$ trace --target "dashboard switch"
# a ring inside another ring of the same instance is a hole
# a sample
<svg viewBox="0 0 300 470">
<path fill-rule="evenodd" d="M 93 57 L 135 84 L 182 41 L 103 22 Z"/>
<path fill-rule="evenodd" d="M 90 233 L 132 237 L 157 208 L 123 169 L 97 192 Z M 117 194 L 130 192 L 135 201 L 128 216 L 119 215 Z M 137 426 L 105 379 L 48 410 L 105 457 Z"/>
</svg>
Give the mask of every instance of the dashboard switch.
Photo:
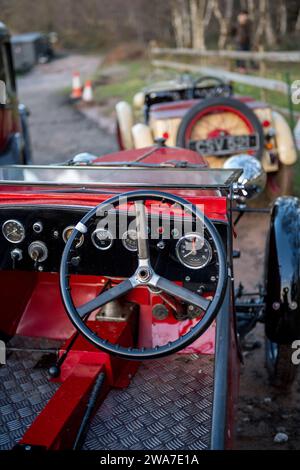
<svg viewBox="0 0 300 470">
<path fill-rule="evenodd" d="M 23 257 L 22 249 L 16 248 L 11 251 L 11 256 L 13 264 L 13 269 L 15 269 L 16 262 L 21 261 Z"/>
</svg>

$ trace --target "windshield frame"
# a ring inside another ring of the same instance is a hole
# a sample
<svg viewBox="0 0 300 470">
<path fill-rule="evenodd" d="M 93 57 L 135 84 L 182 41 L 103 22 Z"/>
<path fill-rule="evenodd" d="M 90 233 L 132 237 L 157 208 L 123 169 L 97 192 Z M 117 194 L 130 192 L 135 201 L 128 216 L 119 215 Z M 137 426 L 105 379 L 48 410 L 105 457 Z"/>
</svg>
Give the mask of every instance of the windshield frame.
<svg viewBox="0 0 300 470">
<path fill-rule="evenodd" d="M 131 165 L 127 166 L 101 165 L 97 164 L 95 165 L 82 165 L 75 166 L 65 165 L 18 165 L 0 166 L 0 185 L 15 186 L 19 185 L 24 186 L 68 187 L 81 188 L 143 188 L 174 189 L 230 189 L 233 183 L 238 181 L 242 173 L 242 169 L 230 169 L 201 167 L 200 165 L 197 171 L 195 166 L 189 167 L 174 167 L 154 166 L 148 167 Z M 13 179 L 3 178 L 3 173 L 9 171 L 13 172 L 13 170 L 19 171 L 21 176 L 22 171 L 44 170 L 49 172 L 54 171 L 60 172 L 59 177 L 63 171 L 82 172 L 93 172 L 95 176 L 94 181 L 86 181 L 82 180 L 73 182 L 72 181 L 36 180 Z M 101 181 L 100 177 L 101 171 L 114 172 L 121 172 L 128 173 L 128 181 Z M 189 182 L 189 175 L 191 179 L 195 179 L 196 171 L 198 175 L 206 173 L 209 174 L 209 180 L 216 178 L 222 174 L 222 180 L 213 183 L 207 182 Z M 151 177 L 147 183 L 132 180 L 132 172 L 143 173 L 154 174 L 154 180 L 152 183 Z M 158 175 L 168 172 L 173 176 L 173 182 L 158 182 Z M 179 175 L 186 174 L 186 178 L 183 182 Z M 95 181 L 97 173 L 99 174 L 99 180 Z"/>
</svg>

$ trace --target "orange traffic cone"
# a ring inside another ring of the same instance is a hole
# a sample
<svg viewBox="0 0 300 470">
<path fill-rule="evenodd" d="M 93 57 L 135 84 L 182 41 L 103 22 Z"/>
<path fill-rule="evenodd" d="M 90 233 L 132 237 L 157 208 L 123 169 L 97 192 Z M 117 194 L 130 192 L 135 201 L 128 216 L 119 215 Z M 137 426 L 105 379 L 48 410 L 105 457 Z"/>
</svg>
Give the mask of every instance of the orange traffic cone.
<svg viewBox="0 0 300 470">
<path fill-rule="evenodd" d="M 82 96 L 82 89 L 81 85 L 80 76 L 79 72 L 75 72 L 73 73 L 72 82 L 72 88 L 71 99 L 76 100 L 80 99 Z"/>
<path fill-rule="evenodd" d="M 92 84 L 91 80 L 87 80 L 85 83 L 85 84 L 82 96 L 83 101 L 89 103 L 93 101 L 93 95 Z"/>
</svg>

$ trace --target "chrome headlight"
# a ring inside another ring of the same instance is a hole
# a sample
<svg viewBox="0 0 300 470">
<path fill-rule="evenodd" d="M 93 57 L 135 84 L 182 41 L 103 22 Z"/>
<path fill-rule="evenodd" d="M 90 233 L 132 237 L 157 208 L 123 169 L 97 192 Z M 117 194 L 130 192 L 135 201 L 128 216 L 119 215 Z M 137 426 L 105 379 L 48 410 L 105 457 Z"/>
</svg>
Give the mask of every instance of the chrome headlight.
<svg viewBox="0 0 300 470">
<path fill-rule="evenodd" d="M 224 164 L 224 168 L 229 169 L 242 169 L 243 172 L 239 179 L 239 183 L 243 183 L 247 192 L 246 199 L 252 199 L 256 197 L 264 190 L 266 183 L 266 174 L 264 170 L 260 161 L 256 158 L 250 155 L 246 154 L 238 154 L 240 155 L 235 155 L 227 159 Z"/>
</svg>

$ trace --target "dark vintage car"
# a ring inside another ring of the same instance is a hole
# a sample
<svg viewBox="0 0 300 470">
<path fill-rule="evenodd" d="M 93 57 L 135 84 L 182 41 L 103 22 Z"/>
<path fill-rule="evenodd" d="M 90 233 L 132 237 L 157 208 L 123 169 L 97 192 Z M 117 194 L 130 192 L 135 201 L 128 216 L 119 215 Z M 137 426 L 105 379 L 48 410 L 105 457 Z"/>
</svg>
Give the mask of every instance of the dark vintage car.
<svg viewBox="0 0 300 470">
<path fill-rule="evenodd" d="M 48 35 L 40 32 L 32 32 L 12 36 L 11 40 L 13 55 L 15 70 L 22 73 L 31 70 L 36 64 L 41 63 L 43 64 L 48 62 L 52 59 L 54 54 L 50 40 Z"/>
<path fill-rule="evenodd" d="M 120 152 L 98 158 L 84 154 L 58 166 L 0 166 L 0 279 L 1 301 L 0 329 L 3 364 L 0 368 L 0 448 L 26 450 L 54 449 L 155 450 L 191 450 L 232 448 L 234 440 L 235 408 L 238 397 L 239 366 L 241 359 L 240 341 L 258 321 L 265 322 L 267 360 L 271 380 L 285 392 L 295 378 L 296 366 L 291 362 L 292 344 L 300 336 L 299 243 L 300 205 L 297 198 L 283 197 L 276 200 L 270 212 L 270 227 L 265 260 L 266 266 L 264 284 L 259 291 L 248 296 L 234 279 L 233 223 L 238 234 L 238 226 L 233 214 L 239 211 L 239 198 L 258 193 L 260 179 L 256 179 L 258 168 L 249 154 L 242 162 L 243 169 L 209 168 L 204 158 L 192 150 L 169 148 L 161 144 L 147 148 Z"/>
<path fill-rule="evenodd" d="M 5 99 L 0 104 L 0 164 L 26 164 L 30 163 L 32 154 L 31 149 L 28 122 L 28 110 L 23 104 L 19 104 L 17 93 L 14 67 L 13 62 L 9 32 L 5 26 L 0 21 L 0 80 L 5 90 Z"/>
<path fill-rule="evenodd" d="M 185 147 L 196 151 L 208 160 L 211 167 L 222 168 L 230 156 L 240 154 L 251 154 L 261 161 L 268 178 L 266 191 L 272 200 L 277 196 L 292 194 L 292 189 L 294 165 L 297 160 L 297 152 L 292 132 L 286 119 L 270 105 L 247 96 L 235 95 L 233 85 L 218 78 L 204 76 L 196 80 L 186 74 L 176 80 L 155 84 L 136 95 L 133 101 L 133 109 L 142 110 L 144 122 L 135 123 L 132 106 L 124 101 L 116 105 L 118 140 L 120 148 L 137 148 L 153 144 L 155 139 L 165 137 L 167 145 Z"/>
</svg>

